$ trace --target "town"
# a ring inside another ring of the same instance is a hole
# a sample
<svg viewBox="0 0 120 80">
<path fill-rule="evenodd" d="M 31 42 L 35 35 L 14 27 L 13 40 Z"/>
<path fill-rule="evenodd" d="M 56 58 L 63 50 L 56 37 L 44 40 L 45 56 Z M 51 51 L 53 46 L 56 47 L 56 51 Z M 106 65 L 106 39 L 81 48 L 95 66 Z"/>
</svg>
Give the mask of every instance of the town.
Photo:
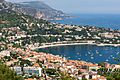
<svg viewBox="0 0 120 80">
<path fill-rule="evenodd" d="M 57 55 L 56 56 L 51 54 L 40 52 L 39 53 L 34 51 L 32 51 L 28 49 L 26 50 L 18 48 L 8 47 L 10 48 L 6 51 L 2 51 L 0 54 L 1 58 L 5 63 L 8 66 L 12 69 L 15 70 L 18 75 L 22 75 L 27 79 L 29 80 L 30 76 L 32 78 L 40 78 L 44 80 L 45 79 L 49 80 L 53 80 L 54 78 L 58 78 L 59 80 L 60 72 L 61 72 L 65 74 L 66 75 L 70 75 L 70 77 L 74 77 L 76 79 L 81 80 L 85 79 L 89 80 L 106 80 L 106 78 L 102 76 L 101 77 L 98 73 L 98 71 L 101 67 L 102 69 L 101 65 L 97 64 L 95 64 L 83 61 L 72 60 L 68 60 Z M 115 65 L 117 64 L 110 65 L 109 63 L 105 63 L 105 68 L 114 70 L 116 69 L 120 69 L 120 65 Z"/>
<path fill-rule="evenodd" d="M 71 45 L 82 44 L 94 44 L 100 46 L 110 45 L 111 46 L 120 46 L 120 30 L 115 30 L 108 28 L 101 28 L 93 26 L 82 26 L 63 24 L 49 22 L 45 20 L 33 18 L 33 17 L 15 12 L 6 8 L 5 4 L 0 3 L 1 8 L 5 8 L 4 10 L 0 9 L 0 58 L 0 62 L 4 63 L 6 65 L 12 70 L 16 72 L 16 74 L 21 76 L 26 80 L 108 80 L 116 77 L 119 79 L 120 77 L 115 75 L 120 75 L 120 74 L 118 74 L 120 70 L 120 65 L 116 64 L 110 64 L 106 62 L 100 63 L 92 63 L 79 60 L 70 60 L 58 55 L 54 55 L 50 53 L 40 52 L 35 51 L 35 49 L 40 48 L 63 45 L 68 45 L 73 44 Z"/>
</svg>

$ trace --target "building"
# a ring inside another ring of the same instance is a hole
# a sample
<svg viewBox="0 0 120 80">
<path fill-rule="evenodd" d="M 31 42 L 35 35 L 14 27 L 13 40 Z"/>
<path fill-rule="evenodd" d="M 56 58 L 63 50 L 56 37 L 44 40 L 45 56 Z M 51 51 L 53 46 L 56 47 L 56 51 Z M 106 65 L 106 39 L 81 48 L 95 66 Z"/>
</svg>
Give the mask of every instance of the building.
<svg viewBox="0 0 120 80">
<path fill-rule="evenodd" d="M 23 68 L 18 66 L 16 67 L 11 67 L 11 69 L 12 69 L 19 75 L 23 75 L 24 74 L 26 76 L 34 76 L 32 75 L 41 76 L 42 74 L 42 68 L 38 67 L 23 67 Z"/>
<path fill-rule="evenodd" d="M 24 67 L 23 70 L 25 75 L 30 76 L 34 75 L 39 76 L 43 75 L 42 74 L 42 68 L 30 67 Z"/>
</svg>

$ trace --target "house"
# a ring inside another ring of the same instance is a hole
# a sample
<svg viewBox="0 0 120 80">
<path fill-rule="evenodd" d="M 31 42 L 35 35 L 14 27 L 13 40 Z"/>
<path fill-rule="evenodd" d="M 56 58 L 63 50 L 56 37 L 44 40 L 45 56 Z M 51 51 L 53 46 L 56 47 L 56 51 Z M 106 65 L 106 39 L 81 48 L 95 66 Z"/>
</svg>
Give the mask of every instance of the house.
<svg viewBox="0 0 120 80">
<path fill-rule="evenodd" d="M 22 69 L 21 67 L 17 66 L 13 67 L 10 68 L 13 69 L 17 74 L 18 75 L 22 75 L 23 74 Z"/>
<path fill-rule="evenodd" d="M 41 76 L 42 74 L 42 68 L 38 67 L 23 67 L 23 68 L 19 66 L 15 67 L 11 67 L 11 69 L 13 69 L 18 75 L 22 75 L 24 72 L 24 75 L 29 76 L 36 75 L 37 76 Z"/>
<path fill-rule="evenodd" d="M 96 71 L 100 68 L 97 66 L 88 66 L 88 71 L 94 71 L 92 70 Z"/>
<path fill-rule="evenodd" d="M 82 75 L 80 75 L 76 78 L 78 78 L 78 80 L 82 80 Z"/>
<path fill-rule="evenodd" d="M 107 80 L 104 76 L 101 76 L 97 79 L 100 80 Z"/>
<path fill-rule="evenodd" d="M 36 67 L 24 67 L 23 70 L 25 75 L 32 76 L 32 75 L 41 76 L 42 74 L 42 68 Z"/>
<path fill-rule="evenodd" d="M 89 79 L 96 79 L 101 76 L 96 74 L 91 74 L 90 76 L 89 74 Z"/>
<path fill-rule="evenodd" d="M 27 79 L 24 80 L 36 80 L 38 79 L 29 78 Z"/>
<path fill-rule="evenodd" d="M 89 80 L 89 74 L 87 73 L 83 73 L 82 75 L 82 79 L 85 79 Z"/>
<path fill-rule="evenodd" d="M 98 34 L 102 37 L 109 38 L 114 38 L 116 36 L 112 33 L 105 32 L 107 33 L 102 33 Z"/>
<path fill-rule="evenodd" d="M 6 50 L 5 51 L 1 51 L 0 54 L 1 57 L 8 56 L 10 56 L 10 51 Z"/>
</svg>

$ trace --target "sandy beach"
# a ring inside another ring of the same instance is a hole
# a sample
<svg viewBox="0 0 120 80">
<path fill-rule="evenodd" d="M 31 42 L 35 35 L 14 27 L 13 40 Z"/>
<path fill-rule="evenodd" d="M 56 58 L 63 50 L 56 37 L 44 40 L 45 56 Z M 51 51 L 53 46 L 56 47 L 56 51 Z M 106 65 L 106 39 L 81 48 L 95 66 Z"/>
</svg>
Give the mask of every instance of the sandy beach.
<svg viewBox="0 0 120 80">
<path fill-rule="evenodd" d="M 37 47 L 30 47 L 31 50 L 33 50 L 41 48 L 53 47 L 60 46 L 64 46 L 77 45 L 90 45 L 103 46 L 112 46 L 116 47 L 120 46 L 120 44 L 104 44 L 100 43 L 102 44 L 92 43 L 54 43 L 56 44 L 52 43 L 50 43 L 46 45 L 45 44 L 41 46 Z"/>
</svg>

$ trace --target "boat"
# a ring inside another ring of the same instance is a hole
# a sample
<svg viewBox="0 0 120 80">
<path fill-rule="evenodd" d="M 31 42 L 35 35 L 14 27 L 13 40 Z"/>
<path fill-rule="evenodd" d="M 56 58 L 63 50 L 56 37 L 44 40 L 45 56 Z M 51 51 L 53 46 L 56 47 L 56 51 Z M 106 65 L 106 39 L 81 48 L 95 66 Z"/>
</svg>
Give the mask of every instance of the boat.
<svg viewBox="0 0 120 80">
<path fill-rule="evenodd" d="M 94 57 L 91 57 L 91 59 L 94 59 Z"/>
<path fill-rule="evenodd" d="M 110 60 L 106 59 L 107 62 Z"/>
<path fill-rule="evenodd" d="M 102 54 L 98 55 L 101 56 L 102 56 Z"/>
<path fill-rule="evenodd" d="M 101 44 L 97 44 L 97 46 L 105 46 L 102 42 Z"/>
</svg>

